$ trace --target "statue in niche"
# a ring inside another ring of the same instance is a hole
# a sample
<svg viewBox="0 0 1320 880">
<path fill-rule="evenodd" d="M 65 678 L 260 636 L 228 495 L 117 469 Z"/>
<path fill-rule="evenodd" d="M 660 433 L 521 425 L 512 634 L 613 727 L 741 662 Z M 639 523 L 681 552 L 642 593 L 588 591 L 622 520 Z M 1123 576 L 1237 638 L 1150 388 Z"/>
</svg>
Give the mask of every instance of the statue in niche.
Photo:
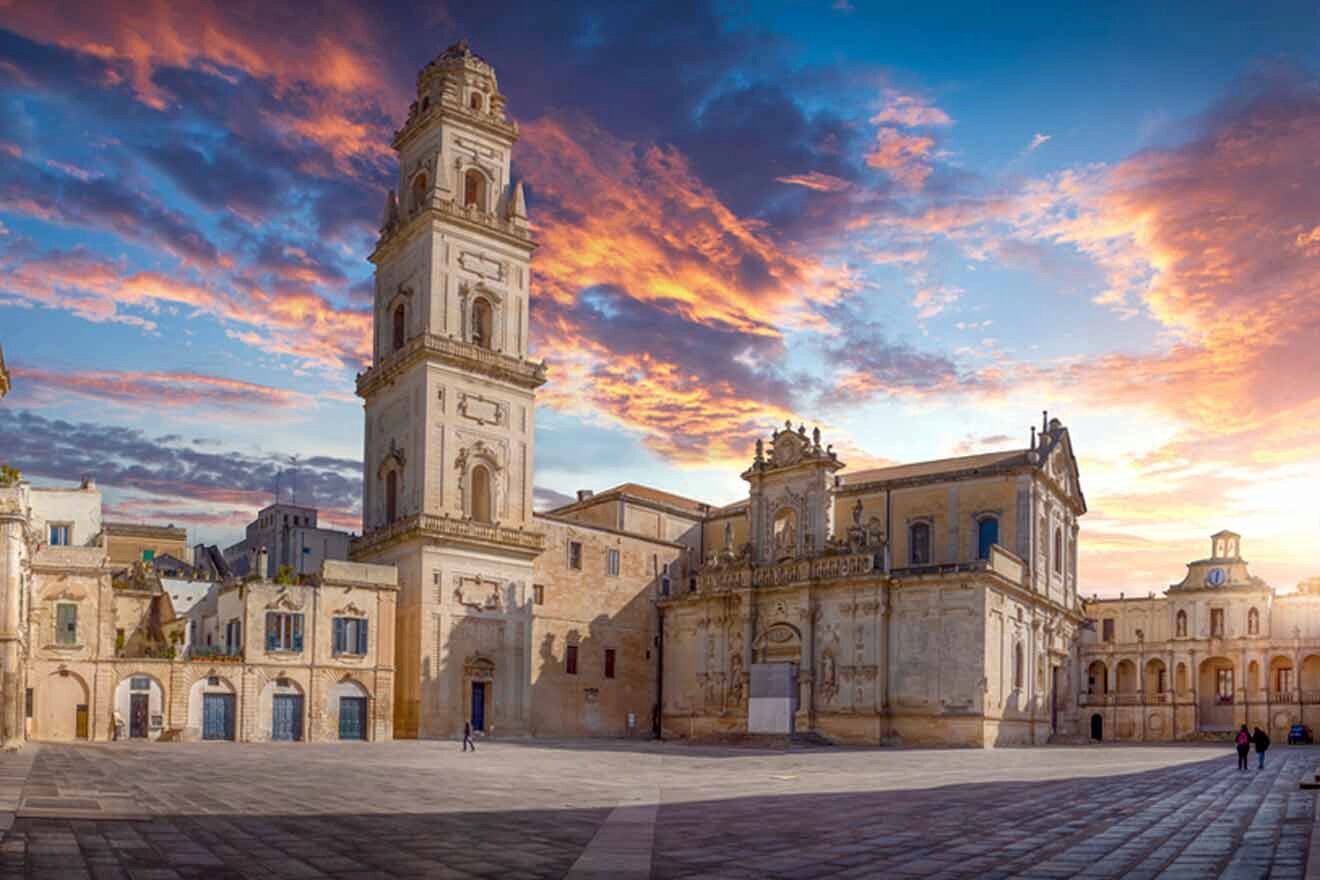
<svg viewBox="0 0 1320 880">
<path fill-rule="evenodd" d="M 472 311 L 472 342 L 478 344 L 483 344 L 485 339 L 484 314 L 484 310 L 480 308 L 474 308 Z"/>
<path fill-rule="evenodd" d="M 780 553 L 792 554 L 796 549 L 797 542 L 796 521 L 796 513 L 791 509 L 785 509 L 776 516 L 774 527 L 774 543 L 776 550 Z"/>
<path fill-rule="evenodd" d="M 730 662 L 731 678 L 730 687 L 728 693 L 730 704 L 734 706 L 741 705 L 743 696 L 743 662 L 740 650 L 732 654 Z"/>
<path fill-rule="evenodd" d="M 726 522 L 724 526 L 724 549 L 727 551 L 733 551 L 733 526 L 731 522 Z"/>
<path fill-rule="evenodd" d="M 822 697 L 827 701 L 832 700 L 837 691 L 837 675 L 835 659 L 831 651 L 827 651 L 822 655 L 821 666 L 821 689 Z"/>
</svg>

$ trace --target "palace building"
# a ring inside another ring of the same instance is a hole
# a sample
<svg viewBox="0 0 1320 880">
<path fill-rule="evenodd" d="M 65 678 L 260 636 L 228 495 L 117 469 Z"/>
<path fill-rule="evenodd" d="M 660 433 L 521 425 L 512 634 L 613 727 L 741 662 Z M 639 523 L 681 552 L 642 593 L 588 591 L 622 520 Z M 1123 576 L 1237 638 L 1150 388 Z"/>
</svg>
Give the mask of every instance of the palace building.
<svg viewBox="0 0 1320 880">
<path fill-rule="evenodd" d="M 1187 564 L 1186 576 L 1159 596 L 1085 601 L 1085 614 L 1095 625 L 1083 633 L 1081 649 L 1086 678 L 1079 698 L 1085 729 L 1092 739 L 1169 740 L 1228 733 L 1245 724 L 1263 729 L 1282 741 L 1293 724 L 1304 724 L 1313 729 L 1320 723 L 1320 578 L 1304 582 L 1296 593 L 1281 595 L 1248 571 L 1237 534 L 1224 530 L 1210 537 L 1210 556 Z"/>
</svg>

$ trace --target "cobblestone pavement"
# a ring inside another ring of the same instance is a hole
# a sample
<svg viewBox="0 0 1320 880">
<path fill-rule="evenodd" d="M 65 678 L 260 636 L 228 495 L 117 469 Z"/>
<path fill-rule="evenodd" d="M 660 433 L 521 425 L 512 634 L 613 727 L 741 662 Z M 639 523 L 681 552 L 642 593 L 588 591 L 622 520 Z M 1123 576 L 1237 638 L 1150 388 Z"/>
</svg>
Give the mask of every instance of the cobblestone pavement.
<svg viewBox="0 0 1320 880">
<path fill-rule="evenodd" d="M 45 878 L 416 877 L 729 877 L 1303 878 L 1315 811 L 1315 793 L 1297 790 L 1320 766 L 1320 748 L 1273 748 L 1266 771 L 1238 772 L 1230 750 L 1220 747 L 1061 747 L 991 750 L 820 749 L 782 752 L 645 743 L 480 743 L 478 753 L 463 755 L 454 742 L 370 744 L 127 744 L 29 747 L 22 755 L 0 755 L 0 777 L 19 777 L 30 763 L 13 824 L 0 843 L 0 876 Z"/>
</svg>

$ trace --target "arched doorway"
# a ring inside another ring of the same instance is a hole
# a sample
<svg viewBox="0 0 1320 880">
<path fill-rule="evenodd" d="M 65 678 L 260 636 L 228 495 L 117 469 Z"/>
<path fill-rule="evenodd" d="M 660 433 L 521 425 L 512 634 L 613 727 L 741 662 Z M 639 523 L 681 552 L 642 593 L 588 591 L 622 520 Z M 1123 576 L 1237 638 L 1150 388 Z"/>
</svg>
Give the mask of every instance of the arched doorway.
<svg viewBox="0 0 1320 880">
<path fill-rule="evenodd" d="M 345 678 L 333 686 L 328 693 L 329 713 L 335 724 L 339 740 L 369 740 L 369 693 L 362 684 L 349 678 Z"/>
<path fill-rule="evenodd" d="M 59 670 L 51 674 L 34 689 L 33 739 L 61 741 L 85 740 L 90 738 L 90 725 L 88 689 L 84 681 L 77 675 L 67 670 Z"/>
<path fill-rule="evenodd" d="M 237 694 L 233 685 L 227 678 L 211 673 L 193 683 L 189 691 L 187 738 L 211 741 L 231 741 L 236 738 L 237 716 Z"/>
<path fill-rule="evenodd" d="M 1234 705 L 1236 698 L 1236 682 L 1235 667 L 1232 661 L 1223 657 L 1210 657 L 1201 663 L 1198 672 L 1198 690 L 1200 697 L 1199 713 L 1201 729 L 1220 731 L 1233 729 Z"/>
<path fill-rule="evenodd" d="M 303 689 L 298 682 L 286 677 L 277 677 L 266 684 L 261 693 L 260 706 L 260 717 L 261 727 L 268 731 L 272 741 L 302 741 L 304 737 L 305 718 Z"/>
<path fill-rule="evenodd" d="M 163 720 L 165 700 L 163 687 L 154 676 L 143 673 L 136 673 L 122 679 L 115 688 L 114 699 L 116 734 L 117 738 L 139 739 L 158 739 L 163 731 Z"/>
<path fill-rule="evenodd" d="M 754 662 L 751 669 L 748 710 L 748 731 L 752 733 L 775 734 L 791 734 L 794 729 L 794 719 L 799 703 L 797 673 L 801 660 L 802 643 L 800 633 L 791 625 L 783 622 L 770 625 L 753 643 Z"/>
<path fill-rule="evenodd" d="M 1091 715 L 1090 726 L 1090 738 L 1095 741 L 1099 742 L 1103 741 L 1103 717 L 1098 713 Z"/>
<path fill-rule="evenodd" d="M 468 658 L 464 665 L 464 680 L 467 699 L 466 719 L 474 731 L 490 732 L 492 728 L 492 711 L 494 703 L 495 663 L 487 657 L 478 654 Z"/>
</svg>

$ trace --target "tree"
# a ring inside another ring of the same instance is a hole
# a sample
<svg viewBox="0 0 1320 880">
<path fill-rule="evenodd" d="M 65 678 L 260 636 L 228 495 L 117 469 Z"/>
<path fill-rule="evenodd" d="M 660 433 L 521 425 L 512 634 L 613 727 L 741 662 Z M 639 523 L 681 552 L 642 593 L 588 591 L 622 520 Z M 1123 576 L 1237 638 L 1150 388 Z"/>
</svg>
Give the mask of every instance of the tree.
<svg viewBox="0 0 1320 880">
<path fill-rule="evenodd" d="M 284 585 L 292 585 L 296 583 L 296 577 L 293 568 L 289 565 L 280 565 L 273 582 Z"/>
<path fill-rule="evenodd" d="M 16 485 L 21 479 L 21 472 L 17 469 L 7 464 L 0 464 L 0 488 L 11 487 Z"/>
</svg>

